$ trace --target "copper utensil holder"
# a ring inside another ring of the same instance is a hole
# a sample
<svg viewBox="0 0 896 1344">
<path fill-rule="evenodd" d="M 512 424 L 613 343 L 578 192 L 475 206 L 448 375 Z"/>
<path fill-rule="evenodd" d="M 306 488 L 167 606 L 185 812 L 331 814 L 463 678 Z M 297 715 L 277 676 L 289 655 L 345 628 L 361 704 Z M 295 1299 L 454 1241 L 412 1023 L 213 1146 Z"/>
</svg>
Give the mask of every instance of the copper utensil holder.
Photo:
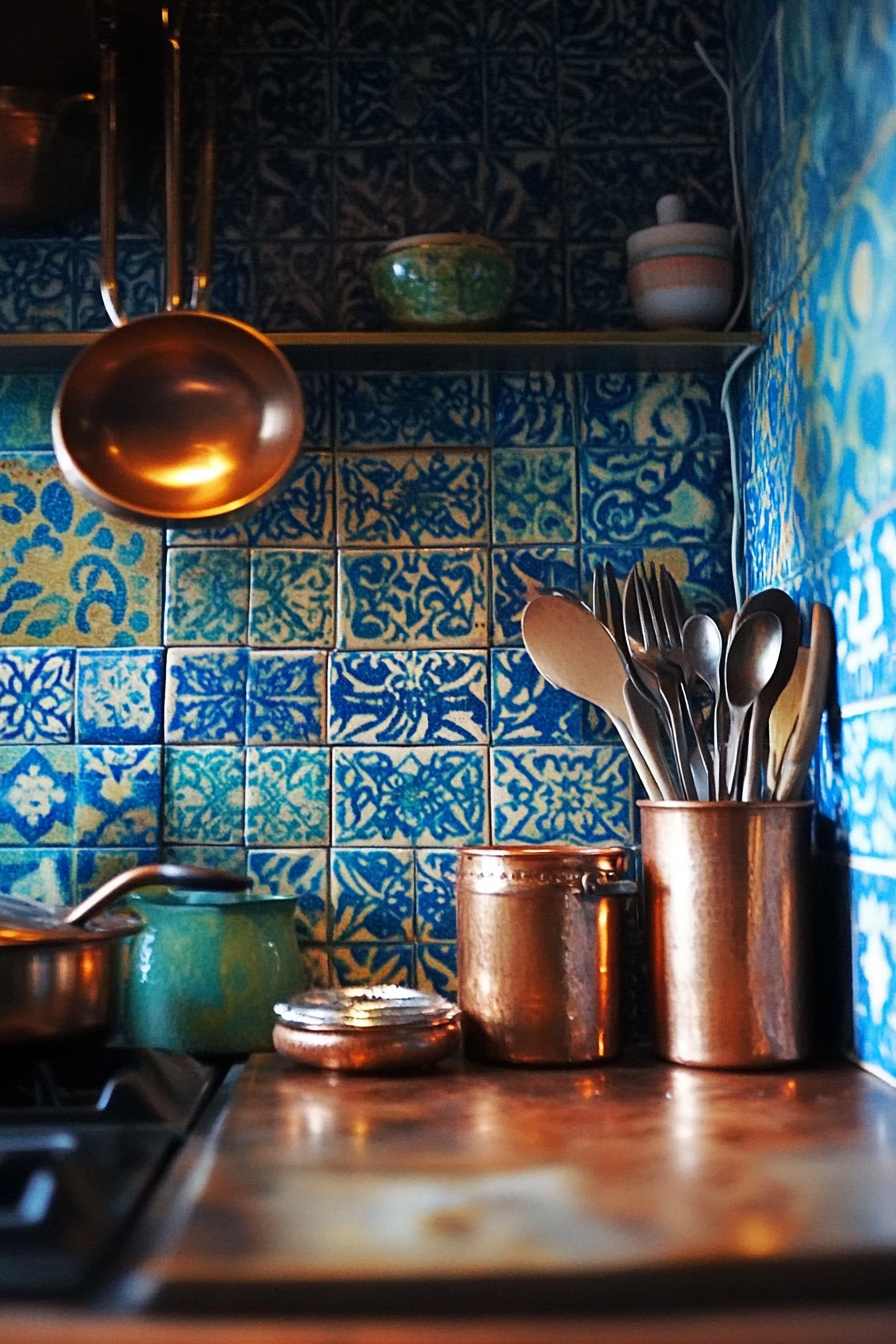
<svg viewBox="0 0 896 1344">
<path fill-rule="evenodd" d="M 574 1064 L 613 1057 L 620 1047 L 622 897 L 636 890 L 627 880 L 629 852 L 619 847 L 532 846 L 528 847 L 460 849 L 457 883 L 458 947 L 458 988 L 466 1053 L 477 1059 L 522 1064 Z"/>
<path fill-rule="evenodd" d="M 715 1068 L 757 1069 L 800 1062 L 811 1053 L 809 893 L 812 803 L 641 802 L 642 851 L 650 946 L 655 1048 L 661 1056 L 681 1064 Z"/>
</svg>

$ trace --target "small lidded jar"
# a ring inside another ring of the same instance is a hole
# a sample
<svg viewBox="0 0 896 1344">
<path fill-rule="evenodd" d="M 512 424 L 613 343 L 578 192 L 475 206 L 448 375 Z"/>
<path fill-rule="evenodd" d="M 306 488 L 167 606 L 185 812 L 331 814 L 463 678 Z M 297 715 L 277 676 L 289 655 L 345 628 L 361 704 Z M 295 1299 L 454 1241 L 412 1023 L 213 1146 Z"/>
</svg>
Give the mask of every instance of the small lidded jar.
<svg viewBox="0 0 896 1344">
<path fill-rule="evenodd" d="M 656 205 L 657 224 L 631 234 L 627 240 L 628 286 L 635 313 L 642 325 L 653 330 L 684 328 L 715 330 L 723 327 L 731 308 L 734 278 L 730 231 L 717 225 L 687 221 L 685 201 L 679 194 L 660 197 Z"/>
</svg>

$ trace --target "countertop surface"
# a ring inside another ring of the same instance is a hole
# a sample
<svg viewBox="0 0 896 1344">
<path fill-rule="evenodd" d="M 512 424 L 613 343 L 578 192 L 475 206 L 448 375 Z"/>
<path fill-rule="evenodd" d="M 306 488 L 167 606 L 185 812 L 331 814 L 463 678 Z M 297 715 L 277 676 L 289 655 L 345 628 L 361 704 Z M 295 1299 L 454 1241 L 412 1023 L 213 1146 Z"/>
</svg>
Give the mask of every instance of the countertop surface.
<svg viewBox="0 0 896 1344">
<path fill-rule="evenodd" d="M 715 1073 L 668 1066 L 649 1059 L 575 1070 L 501 1069 L 451 1062 L 428 1074 L 372 1078 L 305 1071 L 275 1056 L 252 1057 L 217 1121 L 187 1144 L 157 1211 L 151 1243 L 126 1281 L 125 1301 L 148 1312 L 419 1313 L 618 1310 L 642 1303 L 658 1309 L 766 1303 L 868 1301 L 896 1297 L 896 1091 L 851 1065 L 764 1074 Z"/>
</svg>

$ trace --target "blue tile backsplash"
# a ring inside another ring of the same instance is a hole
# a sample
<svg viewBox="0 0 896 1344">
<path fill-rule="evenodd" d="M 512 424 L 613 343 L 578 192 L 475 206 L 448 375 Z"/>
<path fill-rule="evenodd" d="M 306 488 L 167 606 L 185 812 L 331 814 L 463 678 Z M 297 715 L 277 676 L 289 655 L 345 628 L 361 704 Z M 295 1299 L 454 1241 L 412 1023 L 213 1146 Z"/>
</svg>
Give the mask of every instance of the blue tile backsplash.
<svg viewBox="0 0 896 1344">
<path fill-rule="evenodd" d="M 520 645 L 524 602 L 547 585 L 587 590 L 594 563 L 610 559 L 621 574 L 644 553 L 666 564 L 696 601 L 716 610 L 732 603 L 728 561 L 731 497 L 718 374 L 471 370 L 302 373 L 307 431 L 294 474 L 278 498 L 245 522 L 209 531 L 139 529 L 93 512 L 68 492 L 49 449 L 55 375 L 0 376 L 0 888 L 67 901 L 118 869 L 155 855 L 248 871 L 261 891 L 295 891 L 297 933 L 314 983 L 404 982 L 455 992 L 454 848 L 463 843 L 634 840 L 636 820 L 629 761 L 604 717 L 542 681 Z M 203 3 L 186 48 L 186 108 L 200 62 L 218 71 L 221 121 L 213 307 L 268 330 L 382 328 L 365 269 L 386 242 L 404 233 L 462 228 L 497 234 L 513 251 L 519 279 L 511 327 L 633 327 L 624 274 L 625 235 L 651 222 L 657 196 L 680 188 L 695 217 L 728 224 L 731 213 L 723 98 L 692 50 L 696 36 L 725 64 L 721 6 L 591 0 L 447 0 L 439 5 L 363 0 L 227 4 L 215 38 Z M 97 274 L 97 219 L 89 214 L 30 237 L 0 232 L 0 331 L 103 328 Z M 138 180 L 126 184 L 119 249 L 123 305 L 132 316 L 158 306 L 162 271 L 159 212 Z"/>
</svg>

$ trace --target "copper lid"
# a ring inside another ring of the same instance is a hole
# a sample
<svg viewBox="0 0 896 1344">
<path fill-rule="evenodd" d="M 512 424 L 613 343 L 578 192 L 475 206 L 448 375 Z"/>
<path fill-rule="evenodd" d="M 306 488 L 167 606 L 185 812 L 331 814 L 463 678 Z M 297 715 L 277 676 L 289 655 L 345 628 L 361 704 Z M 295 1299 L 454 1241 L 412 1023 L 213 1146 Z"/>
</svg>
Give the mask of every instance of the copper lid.
<svg viewBox="0 0 896 1344">
<path fill-rule="evenodd" d="M 274 1010 L 277 1020 L 289 1027 L 315 1031 L 362 1031 L 366 1029 L 388 1027 L 397 1029 L 439 1025 L 459 1018 L 459 1009 L 443 996 L 395 985 L 384 985 L 333 989 L 317 989 L 297 994 L 288 1001 L 276 1004 Z"/>
</svg>

